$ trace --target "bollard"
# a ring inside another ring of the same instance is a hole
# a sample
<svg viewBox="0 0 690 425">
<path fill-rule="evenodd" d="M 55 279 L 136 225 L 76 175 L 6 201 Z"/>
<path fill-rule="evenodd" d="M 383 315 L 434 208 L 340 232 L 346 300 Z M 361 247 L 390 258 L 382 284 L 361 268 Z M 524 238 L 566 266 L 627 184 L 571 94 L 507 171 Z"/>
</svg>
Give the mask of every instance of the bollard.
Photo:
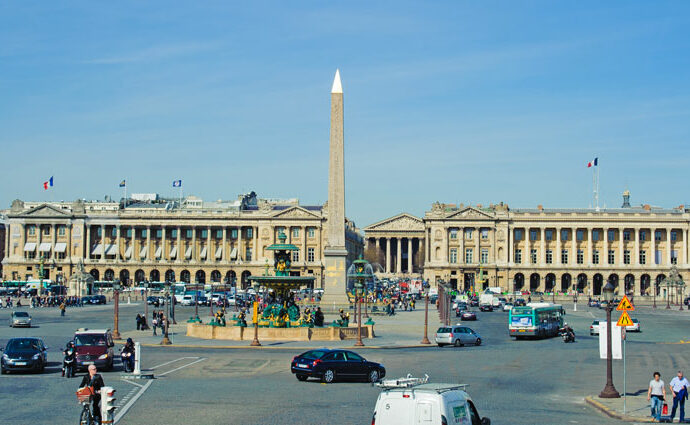
<svg viewBox="0 0 690 425">
<path fill-rule="evenodd" d="M 135 345 L 135 362 L 133 374 L 136 375 L 140 375 L 141 373 L 141 346 L 140 342 L 136 342 Z"/>
<path fill-rule="evenodd" d="M 132 296 L 128 295 L 127 304 L 131 304 L 131 297 Z"/>
</svg>

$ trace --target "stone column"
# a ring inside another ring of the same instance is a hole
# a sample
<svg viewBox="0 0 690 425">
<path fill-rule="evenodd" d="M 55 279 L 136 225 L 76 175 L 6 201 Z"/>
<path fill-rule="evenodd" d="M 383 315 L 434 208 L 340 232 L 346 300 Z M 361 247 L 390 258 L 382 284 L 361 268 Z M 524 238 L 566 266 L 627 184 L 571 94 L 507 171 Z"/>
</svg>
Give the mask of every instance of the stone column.
<svg viewBox="0 0 690 425">
<path fill-rule="evenodd" d="M 651 234 L 650 240 L 651 254 L 649 264 L 653 266 L 657 264 L 656 261 L 656 242 L 655 235 L 656 229 L 654 228 L 650 228 L 650 236 Z M 663 264 L 663 262 L 661 258 L 659 264 Z"/>
<path fill-rule="evenodd" d="M 507 233 L 506 236 L 507 245 L 506 254 L 506 258 L 508 265 L 512 265 L 514 254 L 510 251 L 514 251 L 514 234 L 513 236 L 514 229 L 511 229 L 509 223 L 506 228 Z"/>
<path fill-rule="evenodd" d="M 238 250 L 237 261 L 243 260 L 244 258 L 244 253 L 242 252 L 243 248 L 242 238 L 243 238 L 242 230 L 243 230 L 242 226 L 238 226 Z M 274 240 L 275 238 L 275 233 L 276 231 L 274 227 L 272 230 L 274 234 Z"/>
<path fill-rule="evenodd" d="M 624 232 L 625 228 L 620 228 L 616 230 L 618 230 L 619 244 L 619 259 L 618 264 L 622 266 L 624 265 Z"/>
<path fill-rule="evenodd" d="M 531 236 L 529 227 L 525 227 L 524 232 L 525 248 L 525 252 L 523 257 L 524 259 L 524 264 L 532 264 L 531 253 L 531 242 L 530 238 Z M 528 287 L 529 287 L 528 280 L 529 276 L 525 276 L 525 280 Z"/>
<path fill-rule="evenodd" d="M 593 228 L 588 226 L 587 231 L 588 238 L 587 245 L 587 258 L 584 264 L 591 265 L 593 264 L 592 258 L 593 254 Z"/>
<path fill-rule="evenodd" d="M 640 264 L 639 262 L 640 242 L 640 230 L 639 226 L 634 228 L 635 236 L 635 247 L 633 255 L 633 260 L 632 264 L 636 265 L 636 266 Z"/>
<path fill-rule="evenodd" d="M 684 266 L 688 264 L 688 246 L 687 242 L 688 232 L 687 230 L 682 230 L 683 244 L 683 255 L 679 257 L 681 258 L 680 261 L 683 266 Z"/>
<path fill-rule="evenodd" d="M 556 251 L 554 257 L 553 255 L 554 261 L 554 263 L 559 264 L 563 264 L 561 252 L 562 248 L 561 229 L 562 228 L 557 228 L 555 229 L 556 235 Z"/>
<path fill-rule="evenodd" d="M 105 261 L 105 253 L 106 249 L 105 238 L 106 227 L 103 223 L 101 226 L 101 237 L 102 251 L 100 261 L 103 262 Z"/>
<path fill-rule="evenodd" d="M 258 261 L 258 226 L 253 226 L 252 229 L 253 248 L 252 257 L 251 261 L 255 262 Z M 306 232 L 304 235 L 304 241 L 305 250 L 303 254 L 306 259 Z"/>
<path fill-rule="evenodd" d="M 300 255 L 300 260 L 302 264 L 306 265 L 307 253 L 307 245 L 308 235 L 307 231 L 308 227 L 304 225 L 301 229 L 302 233 L 303 243 L 302 249 Z M 256 252 L 255 251 L 254 256 L 256 256 Z M 256 250 L 256 245 L 255 248 Z"/>
<path fill-rule="evenodd" d="M 481 228 L 476 228 L 475 236 L 476 237 L 475 242 L 475 251 L 476 251 L 473 257 L 474 262 L 475 264 L 479 264 L 481 260 L 480 239 L 481 241 Z"/>
<path fill-rule="evenodd" d="M 459 264 L 465 264 L 465 228 L 460 227 L 458 230 L 460 241 L 460 245 L 458 259 Z"/>
<path fill-rule="evenodd" d="M 413 262 L 412 257 L 413 257 L 412 253 L 413 249 L 413 242 L 411 237 L 408 237 L 408 259 L 407 264 L 408 274 L 411 274 L 413 270 Z"/>
<path fill-rule="evenodd" d="M 206 263 L 211 262 L 211 258 L 215 258 L 215 252 L 210 252 L 212 251 L 211 242 L 212 238 L 211 237 L 212 228 L 210 227 L 211 226 L 207 227 L 207 234 L 206 249 L 207 247 Z"/>
<path fill-rule="evenodd" d="M 192 261 L 196 261 L 198 260 L 197 251 L 197 247 L 196 240 L 197 230 L 195 226 L 193 226 L 192 229 L 192 255 L 191 259 Z"/>
<path fill-rule="evenodd" d="M 666 261 L 665 265 L 666 264 L 670 266 L 671 264 L 671 233 L 672 229 L 667 227 L 666 232 Z"/>
<path fill-rule="evenodd" d="M 166 245 L 167 237 L 167 230 L 165 225 L 161 225 L 161 234 L 162 232 L 161 241 L 161 261 L 168 261 Z"/>
<path fill-rule="evenodd" d="M 181 242 L 181 238 L 182 227 L 178 225 L 177 228 L 177 235 L 176 241 L 177 253 L 175 261 L 177 262 L 181 262 L 184 258 L 184 249 Z"/>
<path fill-rule="evenodd" d="M 66 261 L 67 261 L 71 263 L 72 251 L 72 224 L 71 222 L 66 225 L 67 242 L 65 255 Z M 69 276 L 67 276 L 66 279 L 69 279 Z M 9 253 L 9 250 L 5 252 Z M 9 240 L 9 236 L 7 239 Z"/>
<path fill-rule="evenodd" d="M 55 248 L 57 235 L 56 230 L 56 226 L 53 222 L 53 224 L 51 224 L 51 237 L 52 241 L 51 252 L 51 258 L 54 259 L 55 257 Z M 6 238 L 10 238 L 10 236 L 9 232 L 6 232 Z M 10 254 L 7 251 L 5 255 L 6 255 Z"/>
<path fill-rule="evenodd" d="M 396 262 L 396 272 L 399 274 L 403 273 L 402 272 L 402 238 L 398 237 L 397 238 L 396 237 L 397 241 Z"/>
<path fill-rule="evenodd" d="M 375 261 L 378 262 L 380 249 L 380 238 L 376 237 L 375 240 Z"/>
<path fill-rule="evenodd" d="M 135 226 L 131 226 L 131 236 L 130 234 L 131 242 L 130 241 L 131 248 L 131 252 L 130 261 L 134 261 L 139 258 L 135 243 L 136 233 L 136 228 Z"/>
<path fill-rule="evenodd" d="M 120 245 L 121 247 L 121 227 L 118 223 L 118 225 L 116 225 L 116 261 L 119 263 L 121 260 Z"/>
<path fill-rule="evenodd" d="M 386 262 L 385 260 L 386 265 L 385 267 L 386 273 L 390 273 L 392 272 L 391 261 L 391 238 L 385 238 L 386 240 Z"/>
<path fill-rule="evenodd" d="M 572 228 L 571 231 L 571 243 L 572 247 L 571 249 L 572 251 L 570 256 L 571 260 L 571 264 L 577 264 L 577 228 Z M 573 278 L 575 279 L 578 277 L 576 276 Z"/>
<path fill-rule="evenodd" d="M 431 239 L 432 241 L 431 233 L 431 229 L 426 229 L 426 252 L 427 264 L 431 262 Z"/>
<path fill-rule="evenodd" d="M 146 255 L 146 262 L 151 261 L 151 226 L 147 224 L 146 231 L 146 238 L 147 236 L 146 243 L 147 250 Z"/>
<path fill-rule="evenodd" d="M 227 228 L 223 225 L 222 232 L 222 262 L 227 262 Z"/>
<path fill-rule="evenodd" d="M 546 249 L 545 232 L 545 228 L 541 226 L 540 231 L 540 239 L 541 237 L 540 246 L 540 261 L 541 265 L 545 265 L 546 261 L 545 254 Z"/>
<path fill-rule="evenodd" d="M 87 260 L 91 260 L 91 225 L 86 225 L 85 239 L 83 242 L 86 253 L 85 257 Z"/>
</svg>

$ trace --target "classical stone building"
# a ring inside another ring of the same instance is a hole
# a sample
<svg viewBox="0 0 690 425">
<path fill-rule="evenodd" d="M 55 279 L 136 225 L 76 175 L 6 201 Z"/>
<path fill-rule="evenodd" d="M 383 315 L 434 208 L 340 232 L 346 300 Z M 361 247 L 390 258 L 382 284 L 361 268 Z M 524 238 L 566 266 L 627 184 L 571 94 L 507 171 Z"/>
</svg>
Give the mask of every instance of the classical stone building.
<svg viewBox="0 0 690 425">
<path fill-rule="evenodd" d="M 315 275 L 317 288 L 323 286 L 324 268 L 324 251 L 326 239 L 327 206 L 302 206 L 296 199 L 284 200 L 259 199 L 253 192 L 232 201 L 207 202 L 192 196 L 181 201 L 160 199 L 154 194 L 125 202 L 78 201 L 71 203 L 43 203 L 14 201 L 11 208 L 5 211 L 7 234 L 3 247 L 8 255 L 2 260 L 4 280 L 26 280 L 38 277 L 39 261 L 43 258 L 44 278 L 56 280 L 67 279 L 76 271 L 76 266 L 80 261 L 96 281 L 111 281 L 117 278 L 126 285 L 143 281 L 236 282 L 238 286 L 247 287 L 249 275 L 263 274 L 271 256 L 265 248 L 276 242 L 279 231 L 286 233 L 288 242 L 301 248 L 293 256 L 292 271 L 298 275 Z M 345 219 L 347 261 L 352 261 L 362 253 L 363 239 L 353 222 Z"/>
<path fill-rule="evenodd" d="M 562 291 L 578 290 L 586 294 L 599 295 L 605 282 L 610 281 L 619 291 L 637 295 L 650 295 L 655 283 L 660 283 L 669 273 L 672 266 L 676 266 L 686 283 L 690 278 L 688 259 L 688 238 L 690 210 L 682 206 L 674 209 L 663 209 L 649 206 L 629 207 L 629 195 L 626 191 L 623 208 L 597 209 L 512 209 L 503 203 L 486 207 L 435 203 L 422 219 L 404 213 L 366 227 L 366 255 L 370 261 L 380 264 L 381 275 L 421 275 L 433 282 L 443 280 L 460 289 L 490 287 L 500 287 L 505 290 Z"/>
</svg>

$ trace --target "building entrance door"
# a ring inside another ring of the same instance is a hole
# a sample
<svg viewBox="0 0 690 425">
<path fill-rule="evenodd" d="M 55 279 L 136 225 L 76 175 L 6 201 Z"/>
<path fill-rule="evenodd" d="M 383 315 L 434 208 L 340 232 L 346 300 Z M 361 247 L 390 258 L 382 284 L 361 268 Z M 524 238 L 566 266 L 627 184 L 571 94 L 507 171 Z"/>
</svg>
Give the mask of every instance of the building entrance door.
<svg viewBox="0 0 690 425">
<path fill-rule="evenodd" d="M 475 274 L 473 273 L 464 273 L 464 290 L 467 291 L 471 291 L 476 289 L 474 287 L 475 283 Z"/>
</svg>

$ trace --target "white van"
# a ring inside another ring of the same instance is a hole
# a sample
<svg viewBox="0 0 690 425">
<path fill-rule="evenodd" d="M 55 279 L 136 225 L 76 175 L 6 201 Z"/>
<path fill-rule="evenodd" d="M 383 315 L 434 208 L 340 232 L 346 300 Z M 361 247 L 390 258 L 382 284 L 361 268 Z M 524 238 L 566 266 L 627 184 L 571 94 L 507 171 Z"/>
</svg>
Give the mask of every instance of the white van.
<svg viewBox="0 0 690 425">
<path fill-rule="evenodd" d="M 464 425 L 490 425 L 490 419 L 480 417 L 470 397 L 465 391 L 466 385 L 436 383 L 428 383 L 428 378 L 413 378 L 409 376 L 405 378 L 383 380 L 375 385 L 383 389 L 378 398 L 372 420 L 372 425 L 449 425 L 453 424 Z"/>
</svg>

